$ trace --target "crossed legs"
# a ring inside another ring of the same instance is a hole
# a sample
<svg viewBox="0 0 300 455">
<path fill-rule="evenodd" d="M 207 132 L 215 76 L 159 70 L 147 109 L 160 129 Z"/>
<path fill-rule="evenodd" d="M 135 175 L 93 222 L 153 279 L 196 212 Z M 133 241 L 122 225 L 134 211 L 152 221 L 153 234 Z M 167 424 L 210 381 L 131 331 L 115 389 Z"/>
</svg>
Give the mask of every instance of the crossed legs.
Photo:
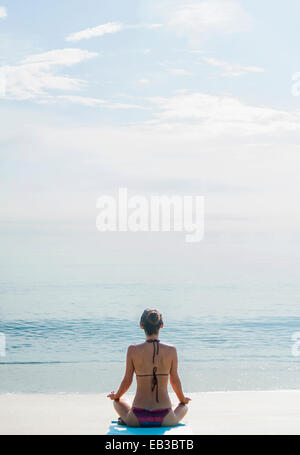
<svg viewBox="0 0 300 455">
<path fill-rule="evenodd" d="M 117 401 L 112 402 L 117 413 L 121 418 L 128 426 L 132 426 L 136 427 L 140 426 L 138 420 L 134 414 L 131 410 L 131 405 L 129 401 L 122 397 Z M 188 410 L 188 406 L 179 404 L 174 411 L 170 411 L 168 415 L 164 419 L 162 426 L 174 426 L 178 424 L 182 420 L 186 414 Z"/>
</svg>

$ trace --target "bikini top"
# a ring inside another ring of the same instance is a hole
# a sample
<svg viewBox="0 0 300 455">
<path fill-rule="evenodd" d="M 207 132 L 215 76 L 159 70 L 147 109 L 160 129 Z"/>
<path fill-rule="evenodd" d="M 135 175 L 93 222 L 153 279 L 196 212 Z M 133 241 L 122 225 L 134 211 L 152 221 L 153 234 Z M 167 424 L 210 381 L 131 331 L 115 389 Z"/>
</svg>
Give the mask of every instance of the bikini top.
<svg viewBox="0 0 300 455">
<path fill-rule="evenodd" d="M 153 391 L 156 390 L 156 402 L 159 402 L 158 393 L 158 380 L 157 376 L 168 376 L 168 374 L 158 374 L 157 371 L 157 367 L 154 367 L 153 370 L 152 374 L 140 375 L 135 375 L 139 377 L 153 376 L 151 389 L 153 393 Z M 153 343 L 153 364 L 155 360 L 155 355 L 159 355 L 159 344 L 160 340 L 154 339 L 155 340 L 150 339 L 146 341 L 149 343 Z"/>
</svg>

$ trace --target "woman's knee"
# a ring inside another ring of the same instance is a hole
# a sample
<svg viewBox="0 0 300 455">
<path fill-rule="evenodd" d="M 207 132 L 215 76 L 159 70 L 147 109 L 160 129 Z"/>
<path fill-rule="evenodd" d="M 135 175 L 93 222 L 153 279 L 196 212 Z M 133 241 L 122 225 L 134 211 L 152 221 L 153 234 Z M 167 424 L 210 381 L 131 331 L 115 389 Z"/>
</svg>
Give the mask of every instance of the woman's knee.
<svg viewBox="0 0 300 455">
<path fill-rule="evenodd" d="M 116 400 L 114 400 L 113 403 L 114 409 L 117 410 L 119 405 L 119 402 Z"/>
<path fill-rule="evenodd" d="M 125 407 L 129 410 L 131 408 L 130 403 L 128 399 L 124 397 L 122 397 L 113 401 L 113 404 L 115 408 L 119 408 L 121 405 L 121 407 Z"/>
<path fill-rule="evenodd" d="M 179 423 L 182 420 L 187 413 L 188 411 L 188 406 L 186 405 L 178 405 L 174 412 Z"/>
<path fill-rule="evenodd" d="M 187 414 L 188 410 L 189 409 L 187 405 L 185 404 L 185 405 L 180 407 L 182 407 L 182 412 L 185 416 Z"/>
</svg>

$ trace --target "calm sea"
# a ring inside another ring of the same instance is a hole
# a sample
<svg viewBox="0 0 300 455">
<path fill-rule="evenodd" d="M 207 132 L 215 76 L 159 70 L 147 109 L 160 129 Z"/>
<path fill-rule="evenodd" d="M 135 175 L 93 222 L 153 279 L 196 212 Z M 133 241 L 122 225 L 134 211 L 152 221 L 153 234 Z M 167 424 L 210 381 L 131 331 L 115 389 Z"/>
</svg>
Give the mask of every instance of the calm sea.
<svg viewBox="0 0 300 455">
<path fill-rule="evenodd" d="M 299 388 L 300 358 L 292 355 L 292 334 L 300 330 L 299 287 L 297 282 L 277 279 L 269 280 L 230 275 L 211 278 L 194 266 L 132 265 L 112 265 L 62 265 L 58 267 L 28 266 L 1 267 L 0 296 L 0 332 L 6 336 L 6 355 L 0 358 L 0 393 L 15 392 L 108 392 L 117 388 L 122 377 L 127 345 L 143 341 L 143 333 L 139 326 L 139 317 L 145 307 L 155 307 L 163 311 L 165 326 L 161 333 L 160 339 L 177 347 L 180 361 L 180 372 L 184 388 L 187 392 L 225 390 L 258 390 Z"/>
</svg>

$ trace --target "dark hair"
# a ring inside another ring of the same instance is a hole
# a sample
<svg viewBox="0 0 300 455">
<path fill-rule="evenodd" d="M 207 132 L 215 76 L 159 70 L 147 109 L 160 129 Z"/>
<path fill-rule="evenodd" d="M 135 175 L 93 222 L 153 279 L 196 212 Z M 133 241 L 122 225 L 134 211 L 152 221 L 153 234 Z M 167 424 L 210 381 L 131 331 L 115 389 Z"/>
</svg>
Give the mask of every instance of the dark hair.
<svg viewBox="0 0 300 455">
<path fill-rule="evenodd" d="M 154 309 L 149 309 L 149 308 L 145 310 L 144 311 L 141 317 L 140 323 L 148 336 L 149 335 L 157 334 L 163 323 L 162 315 L 161 314 L 158 310 Z"/>
</svg>

